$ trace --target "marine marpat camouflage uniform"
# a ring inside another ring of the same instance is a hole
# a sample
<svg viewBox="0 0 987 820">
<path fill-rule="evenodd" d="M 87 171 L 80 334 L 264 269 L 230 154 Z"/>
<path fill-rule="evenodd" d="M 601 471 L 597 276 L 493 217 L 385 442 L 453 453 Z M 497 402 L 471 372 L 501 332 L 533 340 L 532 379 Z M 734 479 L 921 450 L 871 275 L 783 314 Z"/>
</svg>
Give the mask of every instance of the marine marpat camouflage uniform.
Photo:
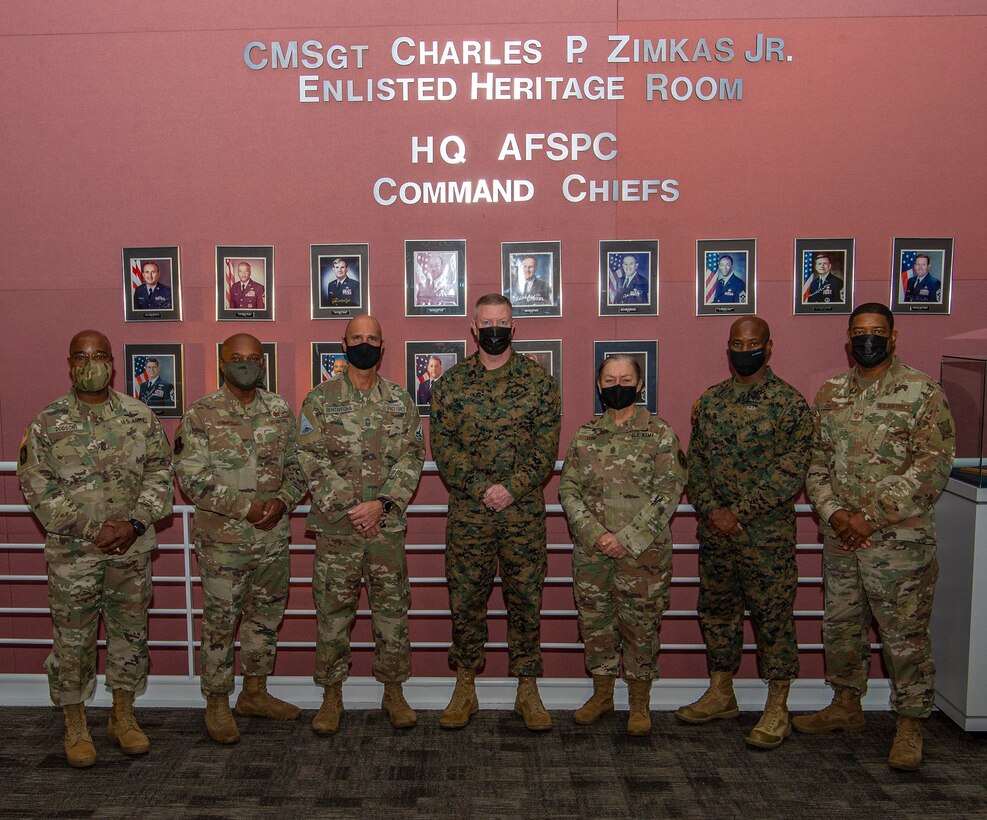
<svg viewBox="0 0 987 820">
<path fill-rule="evenodd" d="M 650 681 L 658 678 L 659 633 L 662 615 L 669 603 L 672 568 L 672 541 L 669 523 L 679 501 L 686 479 L 686 461 L 673 430 L 661 419 L 640 407 L 621 427 L 615 424 L 609 411 L 599 419 L 582 426 L 569 447 L 558 491 L 573 534 L 573 580 L 581 633 L 585 646 L 587 670 L 594 676 L 617 676 L 622 649 L 625 679 Z M 595 546 L 597 539 L 610 531 L 630 554 L 620 559 L 609 558 Z"/>
<path fill-rule="evenodd" d="M 360 391 L 344 371 L 338 378 L 322 383 L 308 394 L 302 408 L 299 432 L 300 459 L 312 497 L 312 508 L 306 527 L 316 532 L 316 553 L 313 575 L 313 592 L 317 610 L 318 632 L 314 680 L 325 687 L 347 678 L 351 659 L 349 634 L 356 615 L 362 577 L 367 583 L 375 645 L 373 675 L 381 683 L 401 683 L 409 677 L 411 658 L 407 615 L 411 596 L 405 550 L 406 508 L 418 484 L 425 454 L 418 410 L 406 389 L 378 376 L 374 387 Z M 346 514 L 354 505 L 382 497 L 394 501 L 394 507 L 382 520 L 380 533 L 367 539 L 355 531 Z"/>
<path fill-rule="evenodd" d="M 509 675 L 539 677 L 543 670 L 540 643 L 540 610 L 547 563 L 544 492 L 541 487 L 552 471 L 558 452 L 560 398 L 556 381 L 540 366 L 513 351 L 505 365 L 488 372 L 476 353 L 449 370 L 435 383 L 431 411 L 431 445 L 438 469 L 450 488 L 446 536 L 446 567 L 453 627 L 449 661 L 453 668 L 478 669 L 484 664 L 484 646 L 488 636 L 486 614 L 498 562 L 508 616 Z M 484 491 L 499 482 L 512 494 L 514 502 L 499 514 L 488 510 L 482 502 Z"/>
<path fill-rule="evenodd" d="M 760 675 L 767 680 L 791 680 L 798 676 L 798 652 L 793 611 L 797 586 L 795 498 L 803 486 L 811 449 L 812 425 L 810 410 L 802 395 L 767 368 L 764 379 L 748 387 L 731 378 L 708 389 L 693 406 L 689 461 L 688 496 L 698 515 L 700 585 L 698 610 L 710 671 L 735 672 L 742 657 L 745 601 L 749 610 L 756 637 Z M 708 514 L 717 509 L 730 509 L 743 527 L 735 536 L 716 536 L 707 526 Z"/>
<path fill-rule="evenodd" d="M 873 615 L 876 620 L 892 685 L 891 705 L 897 713 L 907 717 L 928 717 L 934 701 L 934 668 L 929 631 L 934 588 L 938 573 L 933 505 L 946 484 L 955 451 L 954 425 L 944 392 L 927 376 L 895 360 L 876 382 L 862 386 L 853 368 L 824 383 L 814 402 L 815 440 L 806 486 L 824 527 L 825 613 L 823 635 L 828 683 L 865 693 L 871 654 L 868 631 Z M 875 531 L 869 538 L 871 547 L 845 552 L 828 521 L 839 509 L 861 513 Z"/>
<path fill-rule="evenodd" d="M 290 568 L 289 545 L 290 532 L 289 513 L 304 493 L 304 481 L 298 464 L 294 417 L 287 403 L 279 395 L 257 388 L 254 402 L 245 406 L 225 386 L 190 405 L 176 433 L 174 464 L 180 487 L 196 506 L 193 534 L 203 592 L 201 691 L 205 697 L 229 695 L 234 689 L 234 647 L 237 623 L 240 618 L 241 669 L 245 676 L 268 676 L 273 670 L 279 626 L 286 608 Z M 271 531 L 259 530 L 245 519 L 254 500 L 281 500 L 288 510 Z"/>
<path fill-rule="evenodd" d="M 108 399 L 98 406 L 80 402 L 73 391 L 47 406 L 31 423 L 19 453 L 18 472 L 23 493 L 46 531 L 45 557 L 48 565 L 48 600 L 54 627 L 52 650 L 45 663 L 52 700 L 58 707 L 83 703 L 95 691 L 98 619 L 103 613 L 107 645 L 105 673 L 108 687 L 139 693 L 146 688 L 148 664 L 147 613 L 151 598 L 151 553 L 157 544 L 153 523 L 171 514 L 173 494 L 169 446 L 162 429 L 153 412 L 135 398 L 110 390 Z M 124 555 L 105 555 L 94 543 L 104 521 L 138 519 L 148 527 Z"/>
</svg>

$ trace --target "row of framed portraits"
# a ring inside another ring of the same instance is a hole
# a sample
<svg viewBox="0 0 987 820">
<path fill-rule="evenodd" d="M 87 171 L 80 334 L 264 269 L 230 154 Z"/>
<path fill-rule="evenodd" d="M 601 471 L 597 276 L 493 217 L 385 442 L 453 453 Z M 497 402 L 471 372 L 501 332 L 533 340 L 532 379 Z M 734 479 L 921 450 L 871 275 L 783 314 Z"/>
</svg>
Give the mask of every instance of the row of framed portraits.
<svg viewBox="0 0 987 820">
<path fill-rule="evenodd" d="M 129 344 L 124 346 L 127 392 L 142 401 L 162 418 L 179 418 L 186 407 L 183 344 Z M 422 416 L 429 416 L 433 386 L 449 369 L 466 357 L 466 340 L 454 341 L 413 341 L 405 343 L 405 364 L 406 386 Z M 606 358 L 616 353 L 627 353 L 638 359 L 645 377 L 645 385 L 638 403 L 657 413 L 657 365 L 658 343 L 655 339 L 639 341 L 598 341 L 594 343 L 594 366 L 591 377 Z M 313 342 L 311 348 L 312 387 L 339 377 L 347 365 L 341 342 Z M 520 340 L 511 343 L 515 352 L 529 358 L 550 373 L 562 385 L 562 340 Z M 264 362 L 263 387 L 277 392 L 277 343 L 262 343 Z M 223 377 L 219 369 L 221 344 L 216 345 L 216 384 L 222 387 Z M 603 410 L 596 395 L 595 411 L 598 416 Z"/>
<path fill-rule="evenodd" d="M 466 240 L 405 240 L 405 316 L 465 316 L 467 312 Z M 907 313 L 950 313 L 953 258 L 953 238 L 893 238 L 890 306 L 893 311 Z M 697 240 L 696 261 L 696 315 L 748 315 L 756 313 L 756 239 Z M 658 315 L 659 240 L 608 240 L 599 242 L 598 286 L 600 316 Z M 795 314 L 849 314 L 853 309 L 854 238 L 820 239 L 795 239 L 793 284 Z M 310 245 L 311 315 L 312 319 L 347 319 L 370 312 L 370 261 L 369 244 Z M 216 315 L 218 321 L 274 320 L 274 246 L 216 246 Z M 502 293 L 512 301 L 514 318 L 562 316 L 562 264 L 561 241 L 501 243 Z M 180 255 L 178 246 L 122 248 L 125 321 L 180 321 L 182 317 Z"/>
</svg>

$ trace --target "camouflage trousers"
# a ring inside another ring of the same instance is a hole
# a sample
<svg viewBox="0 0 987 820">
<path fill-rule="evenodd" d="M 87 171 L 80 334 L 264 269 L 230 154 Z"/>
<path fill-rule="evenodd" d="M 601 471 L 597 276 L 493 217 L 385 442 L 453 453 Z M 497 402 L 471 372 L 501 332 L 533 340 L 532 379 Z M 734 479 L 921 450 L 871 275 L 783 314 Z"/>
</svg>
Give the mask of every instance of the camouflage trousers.
<svg viewBox="0 0 987 820">
<path fill-rule="evenodd" d="M 543 583 L 547 572 L 546 531 L 544 517 L 525 522 L 464 522 L 451 519 L 447 521 L 445 568 L 448 583 L 452 621 L 452 642 L 448 660 L 453 668 L 480 669 L 485 661 L 485 644 L 488 638 L 487 608 L 499 561 L 503 596 L 506 604 L 509 674 L 513 676 L 542 676 L 543 666 L 540 645 L 540 616 Z"/>
<path fill-rule="evenodd" d="M 586 669 L 594 676 L 617 676 L 622 651 L 625 680 L 658 680 L 659 633 L 662 615 L 669 605 L 672 570 L 672 551 L 670 546 L 648 548 L 637 559 L 629 555 L 619 559 L 610 558 L 594 547 L 587 548 L 577 543 L 573 550 L 573 589 L 579 615 L 579 629 L 585 648 Z"/>
<path fill-rule="evenodd" d="M 313 576 L 313 593 L 316 606 L 318 631 L 314 680 L 318 684 L 325 686 L 347 679 L 351 662 L 350 633 L 356 616 L 362 579 L 366 582 L 375 652 L 372 670 L 376 680 L 383 683 L 400 683 L 410 676 L 411 656 L 407 615 L 410 602 L 410 587 L 405 550 L 405 531 L 401 529 L 393 531 L 384 530 L 376 536 L 367 539 L 355 534 L 337 535 L 317 534 Z"/>
<path fill-rule="evenodd" d="M 708 671 L 736 672 L 741 660 L 744 640 L 744 609 L 749 609 L 756 642 L 759 673 L 764 680 L 790 680 L 796 678 L 799 670 L 798 651 L 793 611 L 798 579 L 798 571 L 794 543 L 752 545 L 732 540 L 728 542 L 706 541 L 700 544 L 699 562 L 700 582 L 698 604 L 698 615 L 706 647 Z"/>
<path fill-rule="evenodd" d="M 901 542 L 884 542 L 868 548 L 849 552 L 832 543 L 826 543 L 824 558 L 825 612 L 823 631 L 827 680 L 831 685 L 849 687 L 863 694 L 866 690 L 871 651 L 868 633 L 872 620 L 876 620 L 885 662 L 891 681 L 891 705 L 895 712 L 907 717 L 924 718 L 930 715 L 935 698 L 933 662 L 929 629 L 938 565 L 935 545 Z"/>
<path fill-rule="evenodd" d="M 103 616 L 107 643 L 105 674 L 108 687 L 140 693 L 146 688 L 148 671 L 147 614 L 152 595 L 150 553 L 109 559 L 87 555 L 70 562 L 48 563 L 48 600 L 54 627 L 52 650 L 44 664 L 48 677 L 51 700 L 58 707 L 86 702 L 95 692 L 97 657 L 97 635 L 99 616 Z"/>
<path fill-rule="evenodd" d="M 287 601 L 290 570 L 288 540 L 244 545 L 197 541 L 195 545 L 203 594 L 201 670 L 201 690 L 204 696 L 229 695 L 234 689 L 234 650 L 238 620 L 240 624 L 240 666 L 245 676 L 267 676 L 273 671 L 277 641 L 277 631 L 282 621 Z"/>
</svg>

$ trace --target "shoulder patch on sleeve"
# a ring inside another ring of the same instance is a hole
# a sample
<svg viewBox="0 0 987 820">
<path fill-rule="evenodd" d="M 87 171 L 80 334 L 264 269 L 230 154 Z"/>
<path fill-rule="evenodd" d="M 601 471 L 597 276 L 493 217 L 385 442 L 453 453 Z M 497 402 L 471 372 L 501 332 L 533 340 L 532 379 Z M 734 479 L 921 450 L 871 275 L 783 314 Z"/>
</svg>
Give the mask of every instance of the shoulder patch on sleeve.
<svg viewBox="0 0 987 820">
<path fill-rule="evenodd" d="M 184 447 L 184 443 L 181 435 L 177 435 L 175 440 L 174 447 L 174 455 L 180 455 Z"/>
<path fill-rule="evenodd" d="M 313 432 L 314 428 L 312 424 L 305 414 L 306 413 L 302 413 L 300 421 L 300 430 L 299 428 L 300 435 L 306 435 Z"/>
<path fill-rule="evenodd" d="M 418 423 L 417 429 L 415 434 L 416 440 L 421 441 L 423 440 L 423 427 L 421 422 Z"/>
</svg>

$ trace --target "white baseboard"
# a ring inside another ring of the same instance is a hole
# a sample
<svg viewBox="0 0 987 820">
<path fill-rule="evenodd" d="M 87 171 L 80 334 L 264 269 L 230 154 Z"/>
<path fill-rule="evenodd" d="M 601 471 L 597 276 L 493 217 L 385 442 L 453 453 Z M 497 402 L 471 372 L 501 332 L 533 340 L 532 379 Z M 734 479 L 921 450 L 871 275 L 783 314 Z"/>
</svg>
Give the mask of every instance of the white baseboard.
<svg viewBox="0 0 987 820">
<path fill-rule="evenodd" d="M 171 676 L 151 676 L 146 691 L 138 700 L 141 707 L 201 707 L 203 703 L 198 678 Z M 47 681 L 45 675 L 0 674 L 0 703 L 10 706 L 50 706 Z M 553 710 L 575 710 L 593 692 L 590 679 L 539 679 L 539 689 L 546 708 Z M 454 677 L 411 678 L 403 688 L 411 707 L 424 710 L 441 710 L 447 705 L 454 686 Z M 652 691 L 652 709 L 659 711 L 673 710 L 698 698 L 707 687 L 707 679 L 666 679 L 655 682 Z M 322 690 L 308 677 L 271 677 L 267 684 L 271 693 L 306 710 L 321 706 Z M 792 711 L 810 711 L 830 704 L 833 691 L 822 679 L 807 679 L 794 681 L 788 703 Z M 516 678 L 480 677 L 476 681 L 481 709 L 509 709 L 513 707 L 516 688 Z M 350 678 L 344 685 L 344 700 L 348 708 L 377 708 L 384 688 L 372 678 Z M 761 680 L 739 679 L 734 682 L 739 707 L 744 711 L 761 711 L 765 700 L 767 687 Z M 872 679 L 862 705 L 866 711 L 887 711 L 890 689 L 887 679 Z M 111 705 L 111 696 L 102 675 L 98 677 L 96 692 L 90 704 L 98 707 Z M 614 697 L 618 708 L 627 708 L 627 688 L 618 682 Z M 243 679 L 236 678 L 237 693 Z"/>
</svg>

